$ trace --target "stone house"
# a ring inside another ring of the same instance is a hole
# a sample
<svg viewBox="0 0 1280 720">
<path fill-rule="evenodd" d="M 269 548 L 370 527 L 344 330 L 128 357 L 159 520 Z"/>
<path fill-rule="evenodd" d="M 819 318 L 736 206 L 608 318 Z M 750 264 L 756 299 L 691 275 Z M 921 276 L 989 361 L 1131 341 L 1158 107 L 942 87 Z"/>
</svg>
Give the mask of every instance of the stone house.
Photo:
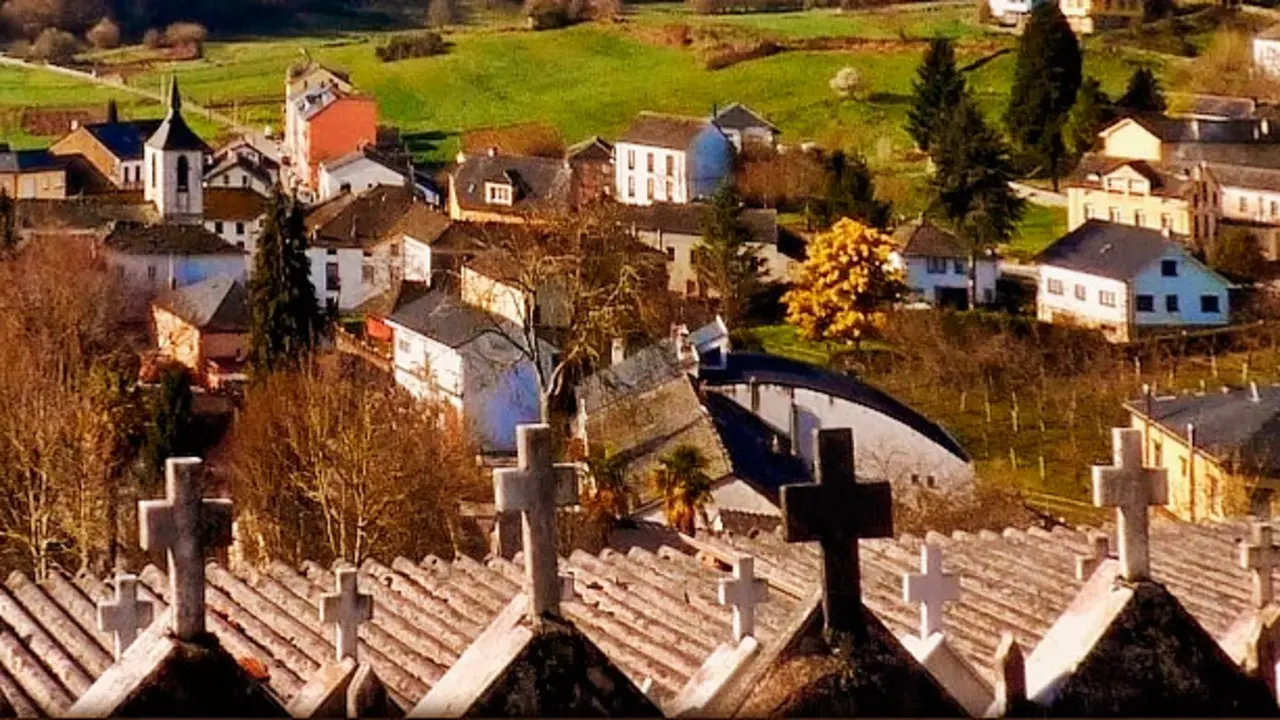
<svg viewBox="0 0 1280 720">
<path fill-rule="evenodd" d="M 713 123 L 704 119 L 647 112 L 641 112 L 614 145 L 615 187 L 614 196 L 619 202 L 629 205 L 650 205 L 656 203 L 682 204 L 710 196 L 731 176 L 734 147 L 729 138 Z"/>
<path fill-rule="evenodd" d="M 161 120 L 137 120 L 131 121 L 109 120 L 105 122 L 74 125 L 69 134 L 53 144 L 49 149 L 52 154 L 75 162 L 77 172 L 88 177 L 79 178 L 74 191 L 81 189 L 94 190 L 141 190 L 144 186 L 144 143 L 158 130 Z"/>
<path fill-rule="evenodd" d="M 903 271 L 905 281 L 914 300 L 941 307 L 967 308 L 969 301 L 970 263 L 974 260 L 970 246 L 955 235 L 926 220 L 903 224 L 893 233 L 893 241 L 897 247 L 891 257 L 892 263 Z M 998 260 L 993 254 L 976 257 L 975 296 L 979 304 L 990 304 L 996 302 L 996 283 L 999 276 Z"/>
<path fill-rule="evenodd" d="M 1112 342 L 1129 342 L 1143 333 L 1226 325 L 1230 322 L 1230 283 L 1190 254 L 1185 247 L 1154 230 L 1091 220 L 1059 239 L 1036 258 L 1041 282 L 1037 295 L 1037 316 L 1043 322 L 1071 324 L 1098 329 Z"/>
<path fill-rule="evenodd" d="M 12 150 L 0 143 L 0 191 L 11 199 L 28 200 L 61 200 L 67 197 L 67 172 L 65 159 L 54 155 L 47 150 Z"/>
<path fill-rule="evenodd" d="M 1280 76 L 1280 24 L 1276 24 L 1257 34 L 1252 41 L 1252 55 L 1254 65 L 1265 74 L 1275 77 Z"/>
<path fill-rule="evenodd" d="M 199 382 L 217 387 L 242 374 L 242 367 L 248 356 L 250 325 L 248 292 L 243 281 L 227 276 L 219 276 L 201 282 L 160 293 L 152 303 L 152 321 L 157 348 L 160 354 L 186 367 Z"/>
<path fill-rule="evenodd" d="M 571 194 L 574 205 L 580 205 L 596 200 L 612 198 L 614 191 L 614 149 L 612 144 L 597 136 L 591 137 L 566 149 L 565 158 L 571 168 L 573 189 Z"/>
<path fill-rule="evenodd" d="M 714 112 L 710 120 L 712 124 L 721 130 L 730 141 L 737 152 L 742 152 L 745 147 L 757 146 L 769 149 L 775 149 L 781 130 L 754 110 L 740 103 L 734 102 Z"/>
</svg>

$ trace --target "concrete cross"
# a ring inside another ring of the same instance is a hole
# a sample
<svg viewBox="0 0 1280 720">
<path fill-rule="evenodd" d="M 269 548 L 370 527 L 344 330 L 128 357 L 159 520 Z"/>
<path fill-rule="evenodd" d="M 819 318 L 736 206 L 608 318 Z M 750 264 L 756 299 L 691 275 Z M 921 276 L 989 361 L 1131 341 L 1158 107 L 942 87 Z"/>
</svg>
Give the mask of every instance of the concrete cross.
<svg viewBox="0 0 1280 720">
<path fill-rule="evenodd" d="M 353 568 L 343 568 L 335 572 L 336 592 L 323 594 L 320 599 L 319 610 L 321 624 L 335 624 L 335 638 L 336 658 L 339 663 L 348 658 L 356 660 L 358 648 L 358 630 L 361 623 L 368 621 L 372 618 L 373 608 L 372 596 L 358 591 L 358 571 Z"/>
<path fill-rule="evenodd" d="M 1075 556 L 1075 573 L 1076 579 L 1083 582 L 1089 578 L 1103 561 L 1107 559 L 1110 553 L 1110 540 L 1107 534 L 1099 532 L 1093 534 L 1089 537 L 1090 555 Z"/>
<path fill-rule="evenodd" d="M 1276 547 L 1273 541 L 1273 527 L 1268 523 L 1252 523 L 1251 528 L 1251 539 L 1247 542 L 1241 542 L 1239 560 L 1242 568 L 1251 571 L 1253 583 L 1253 602 L 1256 607 L 1262 608 L 1271 603 L 1274 598 L 1273 577 L 1273 569 L 1280 566 L 1280 548 Z"/>
<path fill-rule="evenodd" d="M 518 467 L 494 470 L 495 508 L 497 512 L 520 511 L 523 517 L 523 550 L 530 605 L 530 616 L 535 619 L 546 613 L 558 614 L 561 588 L 557 566 L 555 515 L 557 506 L 577 503 L 576 465 L 570 464 L 553 464 L 552 458 L 551 428 L 545 424 L 522 424 L 517 429 L 518 451 Z"/>
<path fill-rule="evenodd" d="M 860 538 L 890 537 L 893 533 L 891 489 L 888 483 L 858 483 L 855 478 L 852 430 L 847 429 L 815 430 L 815 469 L 818 482 L 783 486 L 781 492 L 784 539 L 788 542 L 819 542 L 823 552 L 823 605 L 826 630 L 860 633 L 865 627 L 862 607 L 858 542 Z"/>
<path fill-rule="evenodd" d="M 151 624 L 154 614 L 154 605 L 151 601 L 137 598 L 137 575 L 121 573 L 116 576 L 114 600 L 99 602 L 97 606 L 97 623 L 99 631 L 114 633 L 114 657 L 118 660 L 134 641 L 140 631 Z"/>
<path fill-rule="evenodd" d="M 733 579 L 723 578 L 719 580 L 719 602 L 723 605 L 733 605 L 733 626 L 734 642 L 741 643 L 744 638 L 754 635 L 755 615 L 755 606 L 768 598 L 768 587 L 766 581 L 754 577 L 754 558 L 750 556 L 738 556 L 734 562 Z"/>
<path fill-rule="evenodd" d="M 1093 499 L 1097 507 L 1117 507 L 1117 532 L 1118 552 L 1123 578 L 1128 581 L 1147 579 L 1150 572 L 1148 507 L 1156 505 L 1165 505 L 1168 501 L 1167 473 L 1165 469 L 1143 467 L 1143 443 L 1141 429 L 1113 428 L 1113 464 L 1109 466 L 1096 466 L 1092 467 Z"/>
<path fill-rule="evenodd" d="M 921 547 L 921 573 L 904 575 L 903 580 L 903 588 L 904 600 L 909 603 L 919 603 L 921 607 L 920 638 L 925 639 L 942 630 L 942 619 L 943 603 L 959 599 L 960 585 L 958 576 L 942 573 L 942 551 L 934 545 L 926 544 Z"/>
<path fill-rule="evenodd" d="M 166 499 L 139 501 L 140 546 L 147 551 L 166 550 L 171 603 L 172 630 L 177 639 L 189 641 L 205 632 L 205 551 L 212 547 L 225 547 L 231 545 L 232 505 L 230 499 L 203 499 L 199 470 L 202 464 L 199 458 L 169 458 L 166 462 Z"/>
</svg>

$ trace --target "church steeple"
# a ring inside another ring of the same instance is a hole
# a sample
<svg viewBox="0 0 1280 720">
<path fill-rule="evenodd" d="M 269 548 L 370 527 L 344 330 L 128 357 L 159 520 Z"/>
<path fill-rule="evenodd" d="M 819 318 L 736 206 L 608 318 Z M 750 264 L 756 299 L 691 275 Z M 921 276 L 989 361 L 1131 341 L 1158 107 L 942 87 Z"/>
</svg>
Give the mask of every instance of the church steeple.
<svg viewBox="0 0 1280 720">
<path fill-rule="evenodd" d="M 178 80 L 175 76 L 172 80 L 170 87 L 168 102 L 168 110 L 167 117 L 171 117 L 180 113 L 181 109 L 181 98 L 179 90 Z"/>
<path fill-rule="evenodd" d="M 157 129 L 146 142 L 144 163 L 147 176 L 145 186 L 145 198 L 154 203 L 162 216 L 167 220 L 184 221 L 197 220 L 203 215 L 203 175 L 204 159 L 210 148 L 188 127 L 181 113 L 181 97 L 177 77 L 171 80 L 168 91 L 166 116 Z"/>
</svg>

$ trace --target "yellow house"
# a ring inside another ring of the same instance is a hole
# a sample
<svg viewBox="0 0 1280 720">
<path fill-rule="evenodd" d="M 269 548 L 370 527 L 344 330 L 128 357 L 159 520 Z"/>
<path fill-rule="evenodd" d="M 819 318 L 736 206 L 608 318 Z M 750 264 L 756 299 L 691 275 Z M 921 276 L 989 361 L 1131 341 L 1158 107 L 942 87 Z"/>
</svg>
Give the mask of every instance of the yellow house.
<svg viewBox="0 0 1280 720">
<path fill-rule="evenodd" d="M 567 210 L 571 206 L 572 186 L 572 169 L 567 161 L 544 157 L 499 155 L 495 150 L 483 155 L 473 156 L 459 155 L 457 168 L 449 175 L 448 213 L 452 220 L 470 222 L 523 222 L 531 215 Z"/>
<path fill-rule="evenodd" d="M 1131 417 L 1131 427 L 1142 431 L 1144 438 L 1144 463 L 1149 466 L 1168 470 L 1169 500 L 1168 510 L 1183 520 L 1198 522 L 1253 514 L 1269 518 L 1276 490 L 1280 485 L 1280 386 L 1252 386 L 1248 388 L 1187 395 L 1147 398 L 1124 405 Z"/>
<path fill-rule="evenodd" d="M 1061 0 L 1060 7 L 1069 24 L 1077 34 L 1089 34 L 1101 29 L 1124 27 L 1141 22 L 1145 12 L 1145 0 Z"/>
</svg>

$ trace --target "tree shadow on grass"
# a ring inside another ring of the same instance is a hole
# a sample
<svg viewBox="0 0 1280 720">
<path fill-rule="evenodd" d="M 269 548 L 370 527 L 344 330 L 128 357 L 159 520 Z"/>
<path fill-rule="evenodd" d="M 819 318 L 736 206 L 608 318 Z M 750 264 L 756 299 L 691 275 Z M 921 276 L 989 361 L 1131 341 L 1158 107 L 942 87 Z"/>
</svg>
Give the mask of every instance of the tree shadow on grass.
<svg viewBox="0 0 1280 720">
<path fill-rule="evenodd" d="M 421 168 L 425 170 L 436 170 L 444 164 L 438 160 L 438 152 L 443 143 L 450 138 L 460 135 L 458 131 L 425 130 L 427 131 L 404 132 L 400 135 L 400 139 L 409 154 L 419 163 Z"/>
<path fill-rule="evenodd" d="M 904 105 L 909 103 L 913 99 L 910 95 L 901 93 L 875 92 L 867 95 L 867 101 L 875 104 L 898 105 Z"/>
</svg>

